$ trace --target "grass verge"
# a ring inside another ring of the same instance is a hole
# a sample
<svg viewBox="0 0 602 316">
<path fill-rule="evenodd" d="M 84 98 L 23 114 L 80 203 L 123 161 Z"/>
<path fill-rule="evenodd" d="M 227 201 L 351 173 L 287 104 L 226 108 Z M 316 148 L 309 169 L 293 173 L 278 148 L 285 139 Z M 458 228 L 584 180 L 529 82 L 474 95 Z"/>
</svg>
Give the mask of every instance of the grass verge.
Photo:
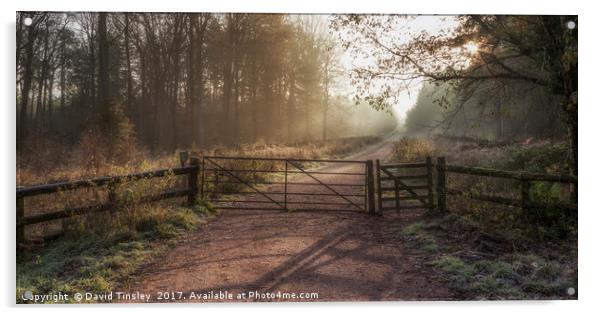
<svg viewBox="0 0 602 316">
<path fill-rule="evenodd" d="M 571 251 L 554 251 L 555 245 L 534 248 L 518 244 L 514 250 L 502 240 L 493 241 L 491 235 L 483 233 L 478 226 L 457 215 L 448 215 L 443 217 L 430 217 L 403 228 L 400 233 L 402 238 L 408 247 L 414 250 L 416 256 L 436 271 L 439 275 L 461 299 L 474 300 L 575 299 L 577 294 L 576 252 Z M 489 243 L 496 243 L 499 245 L 487 248 L 481 247 L 485 240 Z"/>
<path fill-rule="evenodd" d="M 73 303 L 73 293 L 78 292 L 102 293 L 118 290 L 127 290 L 133 274 L 146 263 L 163 253 L 177 242 L 178 238 L 202 224 L 215 213 L 210 204 L 200 201 L 192 207 L 173 207 L 162 212 L 147 212 L 152 215 L 138 218 L 134 225 L 128 226 L 120 225 L 106 231 L 89 230 L 68 232 L 62 237 L 45 245 L 43 249 L 25 254 L 17 260 L 17 278 L 16 303 L 33 303 L 26 299 L 25 293 L 30 292 L 36 294 L 70 294 L 67 303 Z M 44 303 L 56 303 L 52 300 Z"/>
<path fill-rule="evenodd" d="M 561 270 L 561 266 L 556 260 L 548 260 L 534 254 L 515 253 L 488 260 L 478 260 L 472 261 L 451 255 L 444 255 L 432 262 L 435 267 L 446 275 L 452 288 L 470 299 L 510 300 L 537 299 L 565 299 L 570 297 L 569 292 L 571 288 L 575 290 L 575 283 L 565 278 Z"/>
</svg>

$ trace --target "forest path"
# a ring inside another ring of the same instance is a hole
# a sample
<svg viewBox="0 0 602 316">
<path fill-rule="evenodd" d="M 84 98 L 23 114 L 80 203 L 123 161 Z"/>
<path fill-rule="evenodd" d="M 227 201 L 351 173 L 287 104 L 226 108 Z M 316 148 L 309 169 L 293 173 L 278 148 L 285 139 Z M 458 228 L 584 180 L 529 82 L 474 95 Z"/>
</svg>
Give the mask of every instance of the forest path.
<svg viewBox="0 0 602 316">
<path fill-rule="evenodd" d="M 411 223 L 422 214 L 423 210 L 418 210 L 376 217 L 363 213 L 346 211 L 300 212 L 225 210 L 207 224 L 190 234 L 160 259 L 143 269 L 130 284 L 129 290 L 151 294 L 157 303 L 157 292 L 183 292 L 183 302 L 230 301 L 226 300 L 190 300 L 190 293 L 203 294 L 212 292 L 227 291 L 233 294 L 236 301 L 254 301 L 254 299 L 236 299 L 237 294 L 255 291 L 262 293 L 317 293 L 319 298 L 305 299 L 266 299 L 270 301 L 332 301 L 407 300 L 449 300 L 454 296 L 438 277 L 404 246 L 399 234 L 401 228 Z M 355 160 L 386 158 L 399 135 L 392 135 L 385 140 L 349 157 Z M 336 171 L 347 166 L 321 168 Z"/>
</svg>

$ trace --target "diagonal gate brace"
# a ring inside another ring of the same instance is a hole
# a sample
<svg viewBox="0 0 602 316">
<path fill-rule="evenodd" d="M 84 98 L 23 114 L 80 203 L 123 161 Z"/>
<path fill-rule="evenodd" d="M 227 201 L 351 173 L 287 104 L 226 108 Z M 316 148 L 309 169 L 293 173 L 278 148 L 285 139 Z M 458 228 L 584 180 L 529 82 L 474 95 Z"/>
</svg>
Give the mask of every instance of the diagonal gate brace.
<svg viewBox="0 0 602 316">
<path fill-rule="evenodd" d="M 234 178 L 250 188 L 259 194 L 263 196 L 280 207 L 284 210 L 286 210 L 286 207 L 281 204 L 277 201 L 273 199 L 266 194 L 262 192 L 254 186 L 236 175 L 230 171 L 226 169 L 220 165 L 211 160 L 211 159 L 207 158 L 207 160 L 221 170 L 225 172 Z"/>
<path fill-rule="evenodd" d="M 327 188 L 334 193 L 348 202 L 349 204 L 354 206 L 359 209 L 359 210 L 364 211 L 364 209 L 346 197 L 335 190 L 330 186 L 312 175 L 305 170 L 303 168 L 300 164 L 297 163 L 292 161 L 288 161 L 290 164 L 320 184 Z"/>
<path fill-rule="evenodd" d="M 406 191 L 412 195 L 415 199 L 421 201 L 424 206 L 428 205 L 427 201 L 423 198 L 422 198 L 413 190 L 406 185 L 402 180 L 397 178 L 390 172 L 384 168 L 380 169 L 387 174 L 390 177 L 394 179 L 395 184 L 396 188 L 398 183 L 399 184 L 401 185 L 401 189 Z M 397 188 L 396 189 L 397 192 Z"/>
</svg>

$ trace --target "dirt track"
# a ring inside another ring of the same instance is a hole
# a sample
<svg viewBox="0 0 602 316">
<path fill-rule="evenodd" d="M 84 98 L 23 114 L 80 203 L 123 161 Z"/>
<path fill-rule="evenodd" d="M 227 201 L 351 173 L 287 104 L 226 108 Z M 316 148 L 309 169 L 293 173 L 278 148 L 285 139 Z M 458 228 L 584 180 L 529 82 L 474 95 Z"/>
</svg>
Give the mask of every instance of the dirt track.
<svg viewBox="0 0 602 316">
<path fill-rule="evenodd" d="M 261 301 L 355 301 L 382 300 L 447 300 L 453 298 L 452 294 L 426 265 L 415 260 L 411 249 L 406 249 L 399 237 L 399 230 L 421 214 L 421 210 L 404 212 L 400 215 L 387 214 L 383 217 L 373 217 L 362 213 L 347 211 L 309 212 L 295 212 L 226 210 L 181 242 L 162 259 L 150 265 L 141 272 L 130 286 L 130 291 L 139 291 L 153 295 L 153 301 L 158 301 L 156 293 L 160 291 L 184 292 L 182 302 L 205 302 L 217 300 L 189 300 L 190 293 L 203 294 L 212 292 L 227 291 L 234 295 L 256 291 L 260 293 L 318 293 L 318 299 L 262 299 Z M 386 157 L 391 149 L 392 138 L 349 158 L 357 160 L 381 158 Z M 330 172 L 342 167 L 327 167 Z"/>
</svg>

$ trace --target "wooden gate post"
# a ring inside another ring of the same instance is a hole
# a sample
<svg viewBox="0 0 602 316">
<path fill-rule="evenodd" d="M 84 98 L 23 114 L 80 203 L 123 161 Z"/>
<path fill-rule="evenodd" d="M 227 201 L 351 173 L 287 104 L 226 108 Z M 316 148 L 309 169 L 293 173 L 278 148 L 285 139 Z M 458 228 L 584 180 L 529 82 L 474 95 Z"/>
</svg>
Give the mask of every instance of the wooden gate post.
<svg viewBox="0 0 602 316">
<path fill-rule="evenodd" d="M 438 210 L 442 212 L 447 212 L 446 203 L 446 164 L 445 157 L 438 157 L 436 166 L 437 170 L 437 188 Z"/>
<path fill-rule="evenodd" d="M 379 215 L 383 215 L 382 199 L 381 180 L 381 176 L 380 161 L 378 158 L 376 161 L 376 169 L 375 167 L 376 173 L 376 181 L 378 200 L 378 211 Z"/>
<path fill-rule="evenodd" d="M 375 202 L 374 179 L 374 173 L 373 164 L 372 160 L 366 160 L 367 177 L 366 181 L 367 187 L 368 209 L 369 214 L 374 215 L 375 215 Z"/>
<path fill-rule="evenodd" d="M 284 187 L 284 210 L 287 210 L 287 204 L 288 186 L 288 159 L 285 159 L 284 164 L 285 162 L 285 168 Z"/>
<path fill-rule="evenodd" d="M 401 209 L 400 197 L 399 186 L 399 180 L 396 178 L 394 178 L 394 184 L 395 202 L 396 214 L 398 214 L 399 216 Z"/>
<path fill-rule="evenodd" d="M 428 196 L 428 207 L 430 211 L 434 211 L 433 190 L 433 181 L 432 177 L 433 175 L 432 169 L 433 165 L 432 164 L 432 160 L 431 156 L 427 156 L 426 161 L 427 176 Z"/>
<path fill-rule="evenodd" d="M 188 185 L 188 196 L 187 201 L 189 206 L 195 205 L 198 193 L 198 176 L 200 167 L 200 163 L 198 158 L 194 157 L 195 158 L 190 158 L 190 166 L 195 167 L 189 172 Z"/>
</svg>

